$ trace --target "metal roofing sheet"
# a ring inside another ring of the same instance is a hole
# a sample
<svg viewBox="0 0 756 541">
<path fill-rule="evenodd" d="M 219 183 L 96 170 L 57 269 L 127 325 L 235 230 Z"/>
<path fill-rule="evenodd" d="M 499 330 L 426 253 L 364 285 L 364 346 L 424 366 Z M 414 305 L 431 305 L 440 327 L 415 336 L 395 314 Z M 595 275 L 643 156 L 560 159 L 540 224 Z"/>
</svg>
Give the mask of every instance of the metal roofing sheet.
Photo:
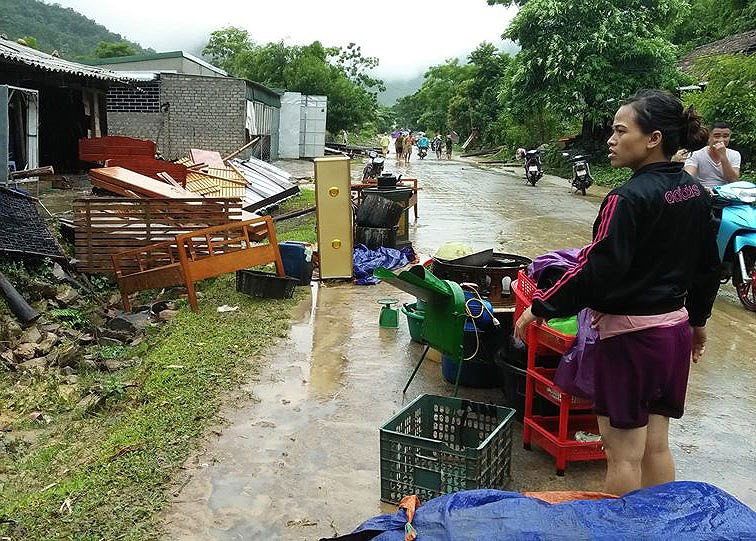
<svg viewBox="0 0 756 541">
<path fill-rule="evenodd" d="M 0 38 L 0 59 L 23 64 L 51 72 L 58 72 L 116 82 L 127 83 L 133 81 L 130 77 L 113 71 L 97 67 L 85 65 L 59 58 L 12 41 Z"/>
</svg>

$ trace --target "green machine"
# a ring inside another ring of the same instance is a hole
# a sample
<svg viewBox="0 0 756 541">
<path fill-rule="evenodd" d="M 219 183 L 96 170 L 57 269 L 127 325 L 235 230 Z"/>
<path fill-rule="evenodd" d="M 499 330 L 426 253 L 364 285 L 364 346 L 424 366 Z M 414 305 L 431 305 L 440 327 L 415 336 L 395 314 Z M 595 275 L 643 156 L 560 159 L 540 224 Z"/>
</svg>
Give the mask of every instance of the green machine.
<svg viewBox="0 0 756 541">
<path fill-rule="evenodd" d="M 384 268 L 379 268 L 374 271 L 374 276 L 391 284 L 399 289 L 415 296 L 425 303 L 425 316 L 421 334 L 427 345 L 420 359 L 405 386 L 402 393 L 406 392 L 431 347 L 452 358 L 459 364 L 454 391 L 456 397 L 464 355 L 464 327 L 467 316 L 465 304 L 465 296 L 459 284 L 451 281 L 439 279 L 421 265 L 416 265 L 398 275 Z"/>
</svg>

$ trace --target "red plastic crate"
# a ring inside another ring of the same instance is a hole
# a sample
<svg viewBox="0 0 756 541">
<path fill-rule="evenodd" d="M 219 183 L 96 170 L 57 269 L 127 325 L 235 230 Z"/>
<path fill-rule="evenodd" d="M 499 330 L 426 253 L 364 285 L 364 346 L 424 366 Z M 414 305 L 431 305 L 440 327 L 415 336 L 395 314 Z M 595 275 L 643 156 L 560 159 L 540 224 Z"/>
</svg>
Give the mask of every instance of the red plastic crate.
<svg viewBox="0 0 756 541">
<path fill-rule="evenodd" d="M 570 415 L 566 441 L 558 438 L 559 416 L 534 416 L 524 420 L 530 434 L 527 444 L 534 443 L 556 458 L 556 469 L 558 475 L 563 475 L 567 462 L 594 460 L 602 460 L 606 458 L 602 441 L 594 442 L 581 442 L 574 440 L 574 436 L 577 431 L 584 431 L 598 434 L 598 427 L 595 415 Z"/>
<path fill-rule="evenodd" d="M 535 391 L 541 396 L 558 406 L 561 405 L 562 401 L 566 399 L 570 409 L 579 410 L 592 409 L 593 403 L 590 399 L 586 399 L 569 394 L 564 391 L 552 382 L 557 370 L 541 367 L 537 367 L 529 371 L 535 380 Z"/>
<path fill-rule="evenodd" d="M 567 351 L 574 341 L 575 337 L 561 333 L 543 324 L 534 324 L 537 329 L 537 338 L 536 353 L 539 355 L 545 355 L 552 352 L 563 353 Z M 518 274 L 518 278 L 512 285 L 515 295 L 515 309 L 513 321 L 516 322 L 522 314 L 532 303 L 532 297 L 537 288 L 536 284 L 527 275 L 525 271 L 520 270 Z"/>
</svg>

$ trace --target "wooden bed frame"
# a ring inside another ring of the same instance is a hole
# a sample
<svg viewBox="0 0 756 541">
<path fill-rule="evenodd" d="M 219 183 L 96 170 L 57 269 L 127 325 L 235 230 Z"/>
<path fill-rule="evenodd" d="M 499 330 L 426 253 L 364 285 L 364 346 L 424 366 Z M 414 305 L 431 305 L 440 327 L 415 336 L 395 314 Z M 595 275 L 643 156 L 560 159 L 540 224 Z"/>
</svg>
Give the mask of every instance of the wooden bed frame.
<svg viewBox="0 0 756 541">
<path fill-rule="evenodd" d="M 130 293 L 147 289 L 184 285 L 187 290 L 190 305 L 195 312 L 198 308 L 194 282 L 230 272 L 268 263 L 275 263 L 278 276 L 286 276 L 275 235 L 275 229 L 271 217 L 266 216 L 257 219 L 206 228 L 175 236 L 175 241 L 167 241 L 117 253 L 112 255 L 113 266 L 125 311 L 131 311 L 131 304 L 128 297 Z M 136 261 L 136 270 L 124 270 L 123 260 Z M 268 244 L 259 244 L 267 236 Z"/>
</svg>

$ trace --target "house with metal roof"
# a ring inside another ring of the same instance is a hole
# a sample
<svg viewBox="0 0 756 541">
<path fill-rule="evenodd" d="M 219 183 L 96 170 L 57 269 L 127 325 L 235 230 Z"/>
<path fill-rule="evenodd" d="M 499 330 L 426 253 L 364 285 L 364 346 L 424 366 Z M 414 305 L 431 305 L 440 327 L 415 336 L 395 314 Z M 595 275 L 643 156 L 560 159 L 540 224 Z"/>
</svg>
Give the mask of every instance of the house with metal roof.
<svg viewBox="0 0 756 541">
<path fill-rule="evenodd" d="M 78 139 L 82 137 L 93 137 L 107 134 L 107 118 L 104 97 L 111 86 L 127 86 L 132 80 L 125 74 L 120 74 L 105 68 L 84 65 L 42 52 L 10 40 L 0 38 L 0 164 L 9 164 L 0 169 L 0 182 L 6 181 L 8 168 L 17 170 L 33 168 L 42 165 L 51 165 L 60 172 L 79 170 Z"/>
<path fill-rule="evenodd" d="M 100 59 L 92 62 L 91 65 L 105 67 L 113 71 L 124 72 L 132 72 L 147 71 L 173 73 L 179 73 L 187 75 L 198 75 L 218 77 L 224 77 L 229 76 L 227 72 L 195 56 L 183 51 L 170 51 L 165 52 Z"/>
<path fill-rule="evenodd" d="M 266 160 L 277 159 L 280 110 L 280 94 L 258 83 L 228 76 L 225 71 L 203 60 L 182 51 L 167 52 L 97 60 L 97 66 L 116 71 L 139 81 L 133 88 L 114 88 L 107 94 L 107 110 L 110 133 L 152 140 L 156 142 L 158 152 L 166 159 L 176 159 L 186 155 L 191 148 L 202 148 L 227 154 L 252 141 L 257 141 L 249 149 L 249 155 Z"/>
<path fill-rule="evenodd" d="M 693 68 L 697 60 L 708 57 L 726 54 L 746 54 L 744 55 L 756 54 L 756 30 L 749 31 L 729 36 L 720 40 L 703 45 L 689 52 L 678 61 L 678 68 L 682 71 L 693 75 Z"/>
</svg>

